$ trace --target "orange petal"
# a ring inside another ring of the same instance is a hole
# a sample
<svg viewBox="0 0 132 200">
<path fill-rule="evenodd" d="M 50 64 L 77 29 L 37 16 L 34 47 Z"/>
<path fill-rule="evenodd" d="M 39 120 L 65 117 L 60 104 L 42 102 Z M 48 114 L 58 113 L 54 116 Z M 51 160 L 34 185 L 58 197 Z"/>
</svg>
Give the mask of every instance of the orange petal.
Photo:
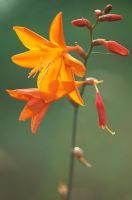
<svg viewBox="0 0 132 200">
<path fill-rule="evenodd" d="M 39 91 L 38 93 L 38 89 L 34 88 L 27 88 L 29 89 L 24 89 L 10 90 L 6 90 L 9 95 L 14 98 L 19 100 L 23 100 L 27 101 L 34 97 L 35 98 L 36 98 L 40 99 L 41 97 Z"/>
<path fill-rule="evenodd" d="M 23 109 L 19 117 L 20 122 L 21 121 L 24 121 L 32 117 L 33 116 L 33 112 L 29 109 L 27 105 L 23 108 Z"/>
<path fill-rule="evenodd" d="M 63 47 L 66 46 L 65 43 L 63 31 L 63 27 L 62 16 L 62 12 L 59 12 L 54 19 L 51 24 L 49 34 L 50 41 L 53 43 Z"/>
<path fill-rule="evenodd" d="M 51 48 L 56 46 L 50 42 L 49 41 L 38 34 L 34 32 L 29 29 L 24 27 L 14 26 L 13 29 L 16 33 L 23 44 L 23 45 L 29 49 L 34 50 L 46 49 Z"/>
<path fill-rule="evenodd" d="M 80 106 L 84 106 L 84 102 L 80 95 L 79 91 L 76 87 L 76 89 L 67 95 L 70 99 L 76 103 L 82 105 Z"/>
<path fill-rule="evenodd" d="M 47 104 L 45 104 L 43 108 L 44 109 L 39 110 L 41 111 L 39 112 L 32 117 L 31 126 L 32 133 L 35 134 L 36 131 L 42 119 L 45 115 L 50 105 L 49 103 Z"/>
<path fill-rule="evenodd" d="M 12 61 L 16 64 L 23 67 L 28 68 L 41 68 L 48 65 L 51 61 L 58 53 L 55 51 L 46 52 L 44 51 L 29 51 L 22 53 L 12 56 Z"/>
<path fill-rule="evenodd" d="M 66 64 L 70 67 L 71 67 L 71 68 L 76 75 L 82 77 L 85 75 L 86 69 L 83 63 L 73 57 L 69 54 L 65 54 L 64 60 Z"/>
<path fill-rule="evenodd" d="M 74 90 L 75 88 L 75 86 L 74 77 L 70 67 L 66 66 L 65 65 L 63 60 L 62 63 L 60 74 L 60 79 L 63 86 L 66 92 L 67 93 L 68 93 Z"/>
<path fill-rule="evenodd" d="M 57 100 L 61 98 L 62 97 L 67 94 L 67 91 L 64 89 L 63 84 L 64 82 L 65 85 L 68 84 L 70 85 L 70 83 L 66 82 L 63 81 L 62 83 L 59 76 L 58 80 L 59 82 L 58 92 L 57 90 L 56 99 L 54 100 Z M 87 84 L 87 80 L 83 81 L 75 81 L 75 85 L 76 87 L 80 87 L 85 84 Z M 75 87 L 70 87 L 70 88 L 69 92 L 73 92 L 71 91 L 72 89 L 75 90 Z M 72 83 L 71 85 L 73 86 Z"/>
<path fill-rule="evenodd" d="M 32 117 L 36 114 L 40 112 L 43 108 L 44 105 L 44 101 L 41 99 L 32 98 L 26 105 L 22 111 L 20 115 L 19 120 L 23 121 L 27 120 L 27 119 Z"/>
<path fill-rule="evenodd" d="M 82 99 L 78 90 L 75 85 L 74 77 L 70 67 L 64 65 L 64 64 L 63 62 L 61 69 L 61 82 L 63 86 L 66 91 L 66 93 L 70 99 L 71 99 L 77 103 L 81 105 L 84 105 L 83 99 Z"/>
<path fill-rule="evenodd" d="M 38 88 L 41 93 L 43 93 L 44 98 L 45 102 L 49 102 L 54 100 L 56 98 L 56 94 L 59 86 L 58 76 L 60 72 L 62 61 L 62 59 L 60 58 L 58 59 L 48 67 L 47 68 L 42 70 L 38 77 L 37 84 L 38 84 Z"/>
</svg>

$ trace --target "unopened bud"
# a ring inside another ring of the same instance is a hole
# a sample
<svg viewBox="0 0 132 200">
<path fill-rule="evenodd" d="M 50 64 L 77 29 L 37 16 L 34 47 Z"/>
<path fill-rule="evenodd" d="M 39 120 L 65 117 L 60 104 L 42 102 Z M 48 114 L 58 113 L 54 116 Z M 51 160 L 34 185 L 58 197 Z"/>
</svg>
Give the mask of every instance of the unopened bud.
<svg viewBox="0 0 132 200">
<path fill-rule="evenodd" d="M 108 21 L 109 22 L 121 20 L 123 19 L 123 16 L 116 14 L 108 14 L 100 16 L 99 15 L 98 21 L 101 22 Z"/>
<path fill-rule="evenodd" d="M 68 188 L 66 184 L 63 182 L 61 182 L 58 187 L 58 192 L 63 200 L 65 200 L 68 192 Z"/>
<path fill-rule="evenodd" d="M 78 159 L 79 159 L 84 156 L 84 153 L 82 149 L 78 147 L 74 147 L 73 151 L 72 152 L 74 156 Z"/>
<path fill-rule="evenodd" d="M 112 4 L 110 4 L 106 5 L 106 7 L 104 9 L 104 14 L 106 14 L 110 13 L 110 12 L 112 9 Z"/>
<path fill-rule="evenodd" d="M 104 39 L 95 39 L 97 40 L 93 40 L 92 43 L 93 46 L 102 45 L 111 52 L 122 56 L 128 56 L 129 52 L 129 50 L 125 47 L 115 41 L 110 41 L 112 40 L 108 41 Z"/>
<path fill-rule="evenodd" d="M 89 20 L 84 18 L 80 18 L 80 19 L 73 20 L 71 23 L 72 25 L 80 27 L 86 27 L 90 29 L 92 29 L 92 24 Z"/>
<path fill-rule="evenodd" d="M 73 154 L 76 158 L 77 159 L 84 165 L 87 167 L 92 167 L 92 166 L 84 157 L 84 153 L 82 149 L 78 147 L 74 147 L 73 151 L 72 152 Z"/>
<path fill-rule="evenodd" d="M 128 56 L 129 52 L 129 50 L 125 47 L 115 41 L 105 41 L 103 45 L 111 52 L 122 56 Z"/>
<path fill-rule="evenodd" d="M 97 9 L 98 10 L 94 10 L 96 17 L 98 17 L 102 15 L 102 11 Z"/>
</svg>

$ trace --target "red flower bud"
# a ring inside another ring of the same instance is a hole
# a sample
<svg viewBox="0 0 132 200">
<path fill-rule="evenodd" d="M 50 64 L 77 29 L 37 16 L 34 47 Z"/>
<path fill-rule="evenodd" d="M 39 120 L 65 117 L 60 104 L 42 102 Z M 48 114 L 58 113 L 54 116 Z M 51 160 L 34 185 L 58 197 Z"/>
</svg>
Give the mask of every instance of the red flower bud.
<svg viewBox="0 0 132 200">
<path fill-rule="evenodd" d="M 110 12 L 112 9 L 112 4 L 110 4 L 106 5 L 106 7 L 104 9 L 104 14 L 106 14 L 110 13 Z"/>
<path fill-rule="evenodd" d="M 84 27 L 86 27 L 90 29 L 92 28 L 92 24 L 88 19 L 82 18 L 81 19 L 77 19 L 72 21 L 71 24 L 75 26 Z"/>
<path fill-rule="evenodd" d="M 98 21 L 101 22 L 108 21 L 108 22 L 122 20 L 123 18 L 123 16 L 116 14 L 108 14 L 100 16 L 99 15 Z"/>
<path fill-rule="evenodd" d="M 118 43 L 114 41 L 104 41 L 104 44 L 103 44 L 110 52 L 123 56 L 128 56 L 129 52 L 129 50 L 123 46 Z"/>
<path fill-rule="evenodd" d="M 103 130 L 106 126 L 107 122 L 106 118 L 106 114 L 104 104 L 101 96 L 99 92 L 96 92 L 96 103 L 95 101 L 97 111 L 98 113 L 98 123 L 99 127 L 103 128 Z"/>
<path fill-rule="evenodd" d="M 102 15 L 102 11 L 100 10 L 94 10 L 96 17 L 100 17 L 98 16 Z"/>
<path fill-rule="evenodd" d="M 103 129 L 107 129 L 110 133 L 114 135 L 116 133 L 114 132 L 113 132 L 108 128 L 107 123 L 106 113 L 103 101 L 101 96 L 98 90 L 97 86 L 95 86 L 96 90 L 96 99 L 95 103 L 98 114 L 98 123 L 99 127 Z"/>
</svg>

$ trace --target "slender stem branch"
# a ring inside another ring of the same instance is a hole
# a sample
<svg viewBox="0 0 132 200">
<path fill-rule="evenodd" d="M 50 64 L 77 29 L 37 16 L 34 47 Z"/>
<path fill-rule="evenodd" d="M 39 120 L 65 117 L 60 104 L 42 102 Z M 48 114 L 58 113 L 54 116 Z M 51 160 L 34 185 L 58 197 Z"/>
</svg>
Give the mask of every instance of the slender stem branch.
<svg viewBox="0 0 132 200">
<path fill-rule="evenodd" d="M 72 152 L 72 150 L 76 145 L 77 128 L 78 113 L 79 111 L 79 105 L 76 105 L 74 109 L 73 120 L 72 134 L 71 143 L 71 150 Z M 69 175 L 68 185 L 68 189 L 67 200 L 70 200 L 71 198 L 72 187 L 73 183 L 74 167 L 74 161 L 75 161 L 74 156 L 71 151 L 70 154 L 71 152 L 70 160 Z M 95 25 L 94 25 L 92 30 L 90 30 L 90 46 L 89 50 L 87 54 L 87 56 L 84 60 L 84 65 L 87 66 L 87 61 L 92 51 L 93 47 L 92 43 L 93 37 L 93 29 L 96 27 L 97 23 L 96 21 Z M 85 85 L 83 85 L 80 92 L 80 93 L 82 97 L 85 89 Z M 82 80 L 85 80 L 86 76 L 82 78 L 84 79 Z"/>
</svg>

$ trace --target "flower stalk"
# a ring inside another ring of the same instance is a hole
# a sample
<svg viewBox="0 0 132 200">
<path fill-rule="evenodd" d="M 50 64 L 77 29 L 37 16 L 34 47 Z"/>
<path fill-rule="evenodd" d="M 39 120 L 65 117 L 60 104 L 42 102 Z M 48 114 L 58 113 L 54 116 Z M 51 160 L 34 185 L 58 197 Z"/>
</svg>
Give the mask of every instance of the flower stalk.
<svg viewBox="0 0 132 200">
<path fill-rule="evenodd" d="M 71 150 L 70 155 L 70 161 L 69 172 L 68 176 L 69 178 L 68 183 L 68 187 L 67 200 L 71 200 L 72 190 L 73 183 L 74 169 L 75 158 Z M 77 129 L 77 123 L 78 119 L 79 107 L 77 104 L 74 108 L 73 119 L 72 132 L 71 145 L 71 149 L 73 149 L 76 145 Z M 93 26 L 93 28 L 89 30 L 90 40 L 90 47 L 88 51 L 87 55 L 84 59 L 84 64 L 86 67 L 86 73 L 87 75 L 87 62 L 90 55 L 92 53 L 93 45 L 92 40 L 93 42 L 93 31 L 98 23 L 97 20 Z M 83 97 L 83 96 L 85 89 L 85 84 L 84 84 L 81 89 L 80 93 L 82 97 Z M 86 74 L 82 80 L 84 81 L 86 78 Z"/>
</svg>

